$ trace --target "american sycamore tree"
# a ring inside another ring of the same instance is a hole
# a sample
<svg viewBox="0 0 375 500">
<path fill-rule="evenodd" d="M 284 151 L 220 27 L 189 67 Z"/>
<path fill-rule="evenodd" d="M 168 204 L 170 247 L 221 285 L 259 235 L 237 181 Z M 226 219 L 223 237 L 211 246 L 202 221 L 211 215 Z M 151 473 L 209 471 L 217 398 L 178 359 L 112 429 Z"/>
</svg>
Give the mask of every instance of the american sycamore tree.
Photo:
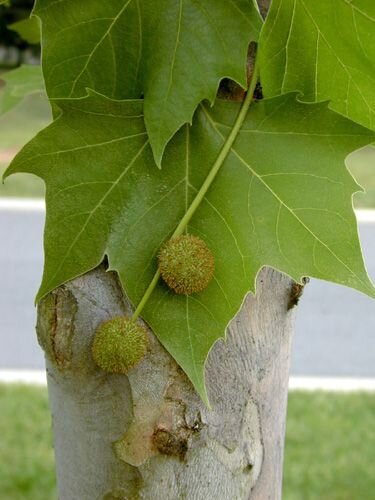
<svg viewBox="0 0 375 500">
<path fill-rule="evenodd" d="M 360 188 L 345 166 L 345 156 L 375 140 L 375 3 L 371 0 L 272 0 L 111 0 L 36 0 L 31 20 L 41 26 L 42 68 L 25 66 L 6 74 L 0 102 L 3 113 L 19 102 L 25 94 L 45 89 L 55 119 L 19 152 L 4 175 L 26 172 L 42 177 L 46 186 L 45 267 L 39 292 L 37 333 L 46 358 L 60 500 L 126 499 L 185 500 L 281 499 L 282 464 L 290 349 L 294 310 L 307 276 L 347 286 L 375 298 L 375 290 L 363 263 L 352 198 Z"/>
</svg>

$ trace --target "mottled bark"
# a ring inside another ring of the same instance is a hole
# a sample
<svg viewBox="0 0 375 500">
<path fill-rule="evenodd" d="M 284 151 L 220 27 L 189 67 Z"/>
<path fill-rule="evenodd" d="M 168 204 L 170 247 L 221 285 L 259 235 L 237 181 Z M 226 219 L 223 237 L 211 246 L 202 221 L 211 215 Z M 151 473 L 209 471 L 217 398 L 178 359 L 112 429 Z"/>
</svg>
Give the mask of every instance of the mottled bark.
<svg viewBox="0 0 375 500">
<path fill-rule="evenodd" d="M 46 351 L 50 404 L 52 416 L 60 500 L 131 499 L 164 500 L 186 499 L 190 500 L 281 499 L 282 463 L 290 349 L 293 312 L 287 310 L 291 286 L 290 280 L 274 270 L 266 269 L 260 272 L 256 297 L 249 295 L 228 329 L 227 341 L 217 341 L 209 356 L 206 373 L 211 411 L 203 405 L 186 376 L 155 338 L 150 330 L 150 350 L 139 365 L 131 370 L 127 376 L 105 374 L 94 365 L 91 354 L 91 344 L 96 327 L 103 321 L 117 315 L 129 313 L 129 306 L 114 275 L 99 268 L 59 288 L 39 304 L 38 339 Z"/>
</svg>

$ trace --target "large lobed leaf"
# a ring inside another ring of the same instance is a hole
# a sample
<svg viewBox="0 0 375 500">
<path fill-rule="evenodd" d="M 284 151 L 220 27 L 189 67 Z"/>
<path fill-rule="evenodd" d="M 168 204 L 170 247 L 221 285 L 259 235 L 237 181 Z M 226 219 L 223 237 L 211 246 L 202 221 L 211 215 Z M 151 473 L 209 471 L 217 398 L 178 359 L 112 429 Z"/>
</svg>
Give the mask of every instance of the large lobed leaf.
<svg viewBox="0 0 375 500">
<path fill-rule="evenodd" d="M 279 269 L 297 280 L 306 275 L 328 280 L 355 288 L 371 296 L 375 293 L 363 264 L 352 205 L 352 194 L 359 189 L 343 164 L 345 155 L 373 140 L 373 133 L 328 110 L 326 104 L 312 105 L 299 103 L 292 94 L 254 104 L 227 159 L 187 229 L 205 240 L 214 253 L 216 262 L 214 279 L 204 292 L 187 297 L 175 295 L 160 281 L 142 313 L 160 340 L 185 371 L 205 401 L 204 366 L 207 355 L 214 342 L 225 334 L 225 328 L 239 308 L 247 292 L 254 292 L 257 272 L 265 265 Z M 238 107 L 236 103 L 220 101 L 212 108 L 202 104 L 197 112 L 192 127 L 184 126 L 167 147 L 163 171 L 153 168 L 153 158 L 144 126 L 141 101 L 114 101 L 91 92 L 88 98 L 56 101 L 63 114 L 23 149 L 12 163 L 6 175 L 16 172 L 31 172 L 43 178 L 47 186 L 47 214 L 45 238 L 45 269 L 38 299 L 64 282 L 93 268 L 107 255 L 111 269 L 118 271 L 124 289 L 135 306 L 140 301 L 156 270 L 156 256 L 161 244 L 168 239 L 202 184 L 237 115 Z"/>
<path fill-rule="evenodd" d="M 116 0 L 107 3 L 100 0 L 85 0 L 84 8 L 79 7 L 76 0 L 37 0 L 34 13 L 42 19 L 43 33 L 43 61 L 47 92 L 51 98 L 86 96 L 86 86 L 112 98 L 124 99 L 145 96 L 145 122 L 156 161 L 159 165 L 167 142 L 184 123 L 190 122 L 197 105 L 204 99 L 214 100 L 220 78 L 229 77 L 245 87 L 246 81 L 245 64 L 249 41 L 257 39 L 261 24 L 261 19 L 254 0 Z"/>
<path fill-rule="evenodd" d="M 375 130 L 375 0 L 273 0 L 260 40 L 260 63 L 262 84 L 266 96 L 272 96 L 292 91 L 300 90 L 303 94 L 303 99 L 309 101 L 331 100 L 332 109 L 367 127 Z"/>
</svg>

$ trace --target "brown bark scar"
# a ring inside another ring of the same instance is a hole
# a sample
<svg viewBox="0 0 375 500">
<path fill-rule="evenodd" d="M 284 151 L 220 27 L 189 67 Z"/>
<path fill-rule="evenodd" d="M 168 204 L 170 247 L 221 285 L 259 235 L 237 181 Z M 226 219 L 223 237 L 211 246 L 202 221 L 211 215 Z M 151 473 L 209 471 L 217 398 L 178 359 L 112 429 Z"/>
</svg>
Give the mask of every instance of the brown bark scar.
<svg viewBox="0 0 375 500">
<path fill-rule="evenodd" d="M 289 300 L 287 308 L 287 310 L 289 310 L 298 305 L 299 301 L 303 294 L 305 285 L 309 283 L 309 281 L 310 281 L 308 277 L 303 277 L 302 280 L 302 285 L 301 283 L 293 282 L 291 286 Z"/>
<path fill-rule="evenodd" d="M 39 343 L 45 353 L 45 355 L 61 369 L 68 369 L 73 355 L 72 348 L 72 342 L 74 334 L 74 321 L 77 308 L 77 303 L 72 293 L 66 290 L 63 286 L 49 294 L 40 302 L 39 307 L 43 313 L 38 315 L 39 318 L 44 317 L 43 324 L 39 320 L 36 328 Z"/>
</svg>

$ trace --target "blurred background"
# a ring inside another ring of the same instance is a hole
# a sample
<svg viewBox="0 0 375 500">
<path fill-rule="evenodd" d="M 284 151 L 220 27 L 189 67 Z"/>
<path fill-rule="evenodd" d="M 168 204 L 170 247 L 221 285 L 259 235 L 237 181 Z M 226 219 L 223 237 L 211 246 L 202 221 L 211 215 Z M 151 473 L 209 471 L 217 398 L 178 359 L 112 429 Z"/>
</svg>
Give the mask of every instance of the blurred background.
<svg viewBox="0 0 375 500">
<path fill-rule="evenodd" d="M 366 500 L 375 499 L 375 476 L 373 468 L 375 457 L 375 303 L 364 295 L 332 284 L 311 280 L 299 304 L 292 360 L 287 432 L 284 487 L 284 499 Z M 36 313 L 33 302 L 41 277 L 43 263 L 44 185 L 38 178 L 27 174 L 10 177 L 0 188 L 0 284 L 0 500 L 57 500 L 47 397 L 43 374 L 44 362 L 34 331 Z M 11 111 L 1 115 L 1 105 L 5 84 L 1 79 L 6 73 L 22 64 L 39 65 L 40 51 L 34 26 L 19 22 L 28 18 L 34 0 L 13 0 L 10 6 L 0 5 L 0 171 L 1 175 L 17 151 L 51 120 L 49 106 L 43 94 L 36 91 Z M 375 147 L 369 146 L 350 155 L 345 163 L 365 192 L 356 194 L 354 200 L 365 259 L 371 276 L 375 281 Z"/>
</svg>

